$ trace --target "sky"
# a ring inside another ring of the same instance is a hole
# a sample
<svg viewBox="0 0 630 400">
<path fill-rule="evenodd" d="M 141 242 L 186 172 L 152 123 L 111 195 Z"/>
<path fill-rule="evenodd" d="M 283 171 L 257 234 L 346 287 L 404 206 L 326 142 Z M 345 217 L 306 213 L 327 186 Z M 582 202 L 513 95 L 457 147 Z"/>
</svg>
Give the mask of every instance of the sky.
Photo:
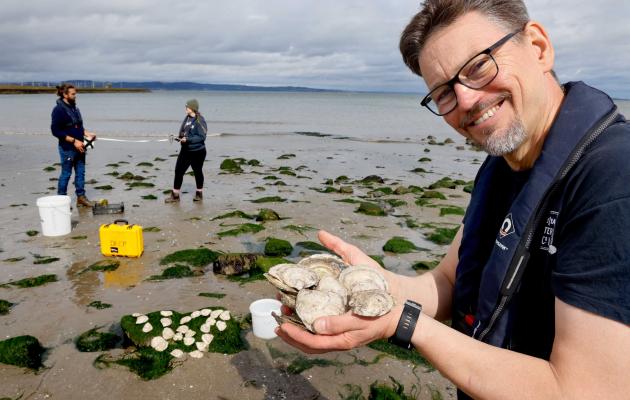
<svg viewBox="0 0 630 400">
<path fill-rule="evenodd" d="M 54 0 L 1 0 L 0 5 L 0 82 L 83 79 L 106 81 L 189 81 L 207 83 L 270 86 L 303 86 L 319 88 L 367 91 L 426 92 L 425 84 L 404 66 L 398 48 L 400 33 L 420 7 L 420 0 L 86 0 L 70 2 Z M 532 0 L 526 2 L 531 18 L 541 22 L 548 30 L 556 52 L 556 71 L 561 81 L 582 80 L 619 98 L 630 98 L 630 0 Z"/>
</svg>

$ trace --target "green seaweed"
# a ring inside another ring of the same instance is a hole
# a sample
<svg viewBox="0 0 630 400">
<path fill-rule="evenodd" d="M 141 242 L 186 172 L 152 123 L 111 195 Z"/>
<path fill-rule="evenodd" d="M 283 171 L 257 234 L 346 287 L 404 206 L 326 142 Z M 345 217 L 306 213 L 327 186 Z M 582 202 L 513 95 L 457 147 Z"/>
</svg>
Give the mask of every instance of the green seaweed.
<svg viewBox="0 0 630 400">
<path fill-rule="evenodd" d="M 160 265 L 164 265 L 172 263 L 186 263 L 193 267 L 203 267 L 215 261 L 220 253 L 218 253 L 206 248 L 198 248 L 196 249 L 188 249 L 177 251 L 166 256 L 160 260 Z"/>
<path fill-rule="evenodd" d="M 385 268 L 384 259 L 384 257 L 379 255 L 369 255 L 369 257 L 376 261 L 381 267 Z"/>
<path fill-rule="evenodd" d="M 430 162 L 432 161 L 431 158 L 425 157 L 420 157 L 422 158 L 418 159 L 418 162 Z"/>
<path fill-rule="evenodd" d="M 294 225 L 292 224 L 282 227 L 282 229 L 293 231 L 305 236 L 304 233 L 310 231 L 314 231 L 318 229 L 307 225 Z"/>
<path fill-rule="evenodd" d="M 286 372 L 293 375 L 299 374 L 315 366 L 326 367 L 331 366 L 340 367 L 344 365 L 340 362 L 335 360 L 331 360 L 319 358 L 312 358 L 306 357 L 299 355 L 286 367 Z"/>
<path fill-rule="evenodd" d="M 101 310 L 99 309 L 104 309 L 111 308 L 112 306 L 112 305 L 108 303 L 104 303 L 100 301 L 93 301 L 86 306 L 94 308 Z"/>
<path fill-rule="evenodd" d="M 84 332 L 75 339 L 75 347 L 81 352 L 88 352 L 105 351 L 114 348 L 121 338 L 115 334 L 107 332 L 98 332 L 99 327 L 97 327 Z"/>
<path fill-rule="evenodd" d="M 284 154 L 276 158 L 279 160 L 282 160 L 287 159 L 294 158 L 297 156 L 294 154 L 290 153 L 288 154 Z"/>
<path fill-rule="evenodd" d="M 465 209 L 461 207 L 455 206 L 448 206 L 444 207 L 440 207 L 440 216 L 451 215 L 465 215 Z"/>
<path fill-rule="evenodd" d="M 149 162 L 139 162 L 141 163 L 137 163 L 136 166 L 145 166 L 150 167 L 154 166 L 154 164 Z"/>
<path fill-rule="evenodd" d="M 293 250 L 292 245 L 288 241 L 271 237 L 266 240 L 264 251 L 265 255 L 274 257 L 275 256 L 286 256 L 290 255 Z"/>
<path fill-rule="evenodd" d="M 21 261 L 25 259 L 25 257 L 11 257 L 13 258 L 8 258 L 3 260 L 4 262 L 8 262 L 13 263 Z"/>
<path fill-rule="evenodd" d="M 151 194 L 147 195 L 141 196 L 142 199 L 147 200 L 156 200 L 158 199 L 157 196 L 153 195 L 154 194 Z"/>
<path fill-rule="evenodd" d="M 450 177 L 444 177 L 428 186 L 429 189 L 436 189 L 441 188 L 456 189 L 457 185 Z"/>
<path fill-rule="evenodd" d="M 385 216 L 386 214 L 382 207 L 377 204 L 369 202 L 361 202 L 359 206 L 355 211 L 356 213 L 360 213 L 371 216 Z"/>
<path fill-rule="evenodd" d="M 74 236 L 70 238 L 73 240 L 83 240 L 88 238 L 88 236 L 86 235 L 80 235 L 78 236 Z"/>
<path fill-rule="evenodd" d="M 81 273 L 89 271 L 103 272 L 110 271 L 115 271 L 120 265 L 120 261 L 114 260 L 105 259 L 94 263 L 89 266 L 84 270 Z"/>
<path fill-rule="evenodd" d="M 423 192 L 420 197 L 426 199 L 436 199 L 445 200 L 448 198 L 442 193 L 437 191 L 429 190 L 424 192 Z"/>
<path fill-rule="evenodd" d="M 30 230 L 26 232 L 26 235 L 30 236 L 28 237 L 33 237 L 39 234 L 39 231 L 35 230 Z"/>
<path fill-rule="evenodd" d="M 365 184 L 380 183 L 380 184 L 384 183 L 384 179 L 381 177 L 377 175 L 371 175 L 367 176 L 361 180 L 360 179 L 360 183 Z"/>
<path fill-rule="evenodd" d="M 5 315 L 9 314 L 10 310 L 10 308 L 15 304 L 6 300 L 0 299 L 0 315 Z"/>
<path fill-rule="evenodd" d="M 0 341 L 0 363 L 1 363 L 34 369 L 38 369 L 42 366 L 41 357 L 45 350 L 41 345 L 37 338 L 29 335 L 24 335 Z"/>
<path fill-rule="evenodd" d="M 261 231 L 265 229 L 263 225 L 257 224 L 248 223 L 239 225 L 237 228 L 224 231 L 216 233 L 221 238 L 227 236 L 236 236 L 247 233 L 256 233 Z"/>
<path fill-rule="evenodd" d="M 143 232 L 160 232 L 161 230 L 161 228 L 153 226 L 149 227 L 147 227 L 142 229 Z"/>
<path fill-rule="evenodd" d="M 260 198 L 253 200 L 250 201 L 253 203 L 258 203 L 277 202 L 284 202 L 287 200 L 278 196 L 267 196 L 265 197 Z"/>
<path fill-rule="evenodd" d="M 220 165 L 220 169 L 231 173 L 238 173 L 243 172 L 242 168 L 240 166 L 235 160 L 231 159 L 228 158 L 223 160 Z"/>
<path fill-rule="evenodd" d="M 53 166 L 48 166 L 44 168 L 43 167 L 43 171 L 47 172 L 51 172 L 56 170 L 57 169 Z"/>
<path fill-rule="evenodd" d="M 429 371 L 433 371 L 435 368 L 423 357 L 415 349 L 409 350 L 402 348 L 385 340 L 376 340 L 367 345 L 372 349 L 386 353 L 400 360 L 411 362 L 412 364 L 426 367 Z"/>
<path fill-rule="evenodd" d="M 460 227 L 449 228 L 441 227 L 436 227 L 432 232 L 428 234 L 427 239 L 437 244 L 443 245 L 450 244 L 457 233 Z"/>
<path fill-rule="evenodd" d="M 202 292 L 197 295 L 203 297 L 204 297 L 221 299 L 227 295 L 223 293 L 222 293 Z"/>
<path fill-rule="evenodd" d="M 103 186 L 99 186 L 95 187 L 95 189 L 109 191 L 107 190 L 111 190 L 114 188 L 110 185 L 101 185 Z"/>
<path fill-rule="evenodd" d="M 175 266 L 165 268 L 160 275 L 154 275 L 148 278 L 148 280 L 156 280 L 177 279 L 189 277 L 194 276 L 195 273 L 188 265 L 180 264 L 173 265 Z"/>
<path fill-rule="evenodd" d="M 169 354 L 165 352 L 158 352 L 151 348 L 141 348 L 133 352 L 124 354 L 117 358 L 114 358 L 106 354 L 100 355 L 94 362 L 95 367 L 101 369 L 108 366 L 112 363 L 124 366 L 144 380 L 149 380 L 158 379 L 173 369 L 172 361 L 173 357 Z"/>
<path fill-rule="evenodd" d="M 253 219 L 257 217 L 253 215 L 250 215 L 240 210 L 235 210 L 215 217 L 210 220 L 213 220 L 230 218 L 234 218 Z"/>
<path fill-rule="evenodd" d="M 436 267 L 439 263 L 440 262 L 436 260 L 433 260 L 429 261 L 418 261 L 413 264 L 412 264 L 411 268 L 414 270 L 418 271 L 419 270 L 423 271 L 430 270 Z"/>
<path fill-rule="evenodd" d="M 241 285 L 247 283 L 255 281 L 264 280 L 266 279 L 262 270 L 257 268 L 255 268 L 243 274 L 239 275 L 230 275 L 226 278 L 231 281 L 240 283 Z"/>
<path fill-rule="evenodd" d="M 393 207 L 400 207 L 408 204 L 406 203 L 408 202 L 398 199 L 386 199 L 388 200 L 384 200 Z"/>
<path fill-rule="evenodd" d="M 297 247 L 298 246 L 303 248 L 307 250 L 316 251 L 320 251 L 329 252 L 331 251 L 319 243 L 311 241 L 300 241 L 302 242 L 298 242 L 294 245 Z"/>
<path fill-rule="evenodd" d="M 281 179 L 273 175 L 268 175 L 263 178 L 263 180 L 278 180 Z"/>
<path fill-rule="evenodd" d="M 388 240 L 383 247 L 383 251 L 385 251 L 398 254 L 407 253 L 413 252 L 418 250 L 417 246 L 408 240 L 402 237 L 397 236 Z"/>
<path fill-rule="evenodd" d="M 412 191 L 408 188 L 403 186 L 399 186 L 395 188 L 393 193 L 396 195 L 403 195 L 411 192 Z"/>
<path fill-rule="evenodd" d="M 343 199 L 338 199 L 333 201 L 338 202 L 352 204 L 358 204 L 362 203 L 362 201 L 354 199 L 349 198 L 345 198 Z"/>
<path fill-rule="evenodd" d="M 149 188 L 156 186 L 152 183 L 146 182 L 133 182 L 126 184 L 131 188 L 140 187 L 144 187 Z"/>
<path fill-rule="evenodd" d="M 255 159 L 252 159 L 247 161 L 247 165 L 254 166 L 259 166 L 261 165 L 260 161 Z"/>
<path fill-rule="evenodd" d="M 279 257 L 275 257 L 259 256 L 256 260 L 256 269 L 260 270 L 263 272 L 268 272 L 270 268 L 278 264 L 289 263 L 291 262 L 285 258 Z"/>
<path fill-rule="evenodd" d="M 36 260 L 32 263 L 36 265 L 47 264 L 52 263 L 60 260 L 60 258 L 47 256 L 34 255 L 34 256 Z"/>
<path fill-rule="evenodd" d="M 119 164 L 117 163 L 110 163 L 105 165 L 107 166 L 105 167 L 111 167 L 115 168 L 119 167 Z"/>
<path fill-rule="evenodd" d="M 35 277 L 26 278 L 16 281 L 9 282 L 6 284 L 0 286 L 12 285 L 21 288 L 27 288 L 40 286 L 49 283 L 58 281 L 57 275 L 53 274 L 46 274 Z"/>
</svg>

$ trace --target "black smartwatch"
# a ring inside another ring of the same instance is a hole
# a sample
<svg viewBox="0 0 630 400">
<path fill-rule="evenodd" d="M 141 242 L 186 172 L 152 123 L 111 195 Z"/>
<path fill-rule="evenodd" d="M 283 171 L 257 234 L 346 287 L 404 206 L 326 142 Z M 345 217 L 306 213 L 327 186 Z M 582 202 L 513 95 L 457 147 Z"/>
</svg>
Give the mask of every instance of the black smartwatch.
<svg viewBox="0 0 630 400">
<path fill-rule="evenodd" d="M 411 343 L 411 339 L 422 310 L 422 306 L 419 304 L 411 300 L 406 300 L 403 311 L 394 334 L 389 340 L 390 343 L 394 344 L 406 349 L 410 349 L 412 347 Z"/>
</svg>

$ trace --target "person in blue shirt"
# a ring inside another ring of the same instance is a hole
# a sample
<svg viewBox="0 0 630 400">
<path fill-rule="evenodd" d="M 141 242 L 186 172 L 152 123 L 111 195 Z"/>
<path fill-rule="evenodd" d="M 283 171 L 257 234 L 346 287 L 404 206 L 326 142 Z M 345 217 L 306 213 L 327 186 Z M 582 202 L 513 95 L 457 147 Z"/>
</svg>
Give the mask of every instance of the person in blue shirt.
<svg viewBox="0 0 630 400">
<path fill-rule="evenodd" d="M 205 119 L 199 112 L 199 102 L 195 99 L 191 99 L 185 104 L 186 115 L 181 125 L 177 140 L 181 143 L 181 148 L 176 162 L 174 182 L 170 197 L 165 198 L 165 203 L 175 203 L 180 201 L 180 191 L 183 181 L 183 177 L 190 166 L 193 169 L 196 185 L 195 195 L 193 201 L 198 202 L 203 200 L 203 187 L 204 181 L 203 166 L 206 156 L 206 152 L 205 143 L 207 131 L 207 125 Z"/>
<path fill-rule="evenodd" d="M 61 165 L 61 172 L 58 182 L 57 195 L 66 195 L 73 168 L 76 176 L 74 182 L 78 207 L 91 207 L 92 203 L 88 200 L 85 190 L 85 177 L 86 149 L 84 143 L 84 139 L 91 141 L 96 140 L 96 135 L 84 129 L 82 117 L 79 109 L 76 105 L 77 90 L 72 84 L 64 83 L 57 87 L 58 99 L 51 115 L 51 132 L 58 140 L 58 148 Z"/>
<path fill-rule="evenodd" d="M 387 337 L 395 343 L 418 351 L 459 388 L 459 399 L 627 399 L 630 392 L 630 165 L 630 124 L 620 115 L 609 96 L 581 82 L 559 83 L 554 72 L 554 49 L 544 26 L 530 19 L 523 0 L 427 0 L 402 33 L 400 47 L 406 65 L 426 82 L 429 91 L 420 104 L 447 122 L 459 134 L 477 143 L 489 154 L 478 173 L 463 223 L 443 259 L 435 269 L 416 277 L 402 276 L 381 268 L 360 249 L 327 232 L 319 232 L 321 242 L 351 265 L 367 265 L 382 272 L 397 303 L 384 317 L 368 318 L 351 314 L 322 317 L 313 322 L 315 335 L 287 322 L 277 328 L 277 334 L 287 342 L 309 354 L 354 348 Z"/>
</svg>

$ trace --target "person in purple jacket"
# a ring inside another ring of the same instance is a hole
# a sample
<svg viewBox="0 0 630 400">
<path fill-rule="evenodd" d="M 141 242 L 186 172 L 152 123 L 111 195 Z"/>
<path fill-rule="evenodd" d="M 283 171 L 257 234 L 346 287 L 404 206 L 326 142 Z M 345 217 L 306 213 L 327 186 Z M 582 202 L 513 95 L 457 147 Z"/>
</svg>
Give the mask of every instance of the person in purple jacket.
<svg viewBox="0 0 630 400">
<path fill-rule="evenodd" d="M 92 141 L 96 139 L 96 135 L 84 129 L 82 117 L 79 109 L 76 105 L 77 90 L 72 84 L 64 83 L 57 87 L 58 99 L 51 115 L 51 132 L 59 141 L 58 149 L 61 163 L 61 172 L 58 182 L 57 195 L 66 195 L 68 184 L 74 168 L 75 174 L 74 182 L 77 198 L 77 207 L 92 207 L 92 203 L 87 198 L 85 192 L 85 173 L 86 151 L 84 140 Z"/>
</svg>

